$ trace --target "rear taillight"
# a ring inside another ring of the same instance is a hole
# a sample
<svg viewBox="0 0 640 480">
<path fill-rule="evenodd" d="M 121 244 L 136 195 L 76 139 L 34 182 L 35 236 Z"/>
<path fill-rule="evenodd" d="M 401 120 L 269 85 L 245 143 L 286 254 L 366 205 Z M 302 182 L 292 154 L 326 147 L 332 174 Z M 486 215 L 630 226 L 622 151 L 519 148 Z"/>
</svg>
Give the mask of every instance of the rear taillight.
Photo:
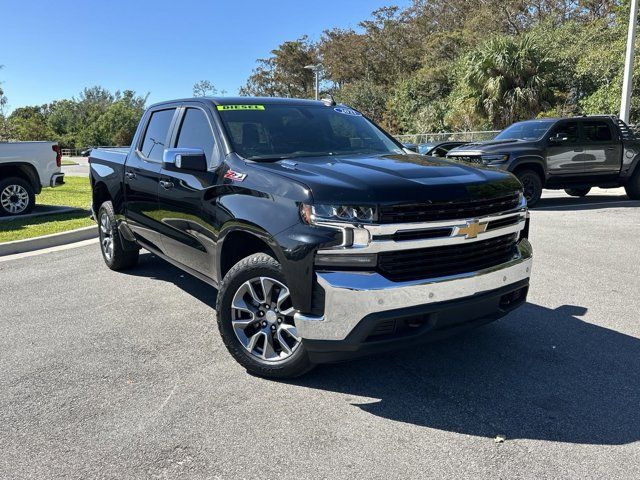
<svg viewBox="0 0 640 480">
<path fill-rule="evenodd" d="M 61 153 L 60 147 L 57 145 L 53 145 L 52 148 L 53 151 L 56 152 L 56 163 L 57 167 L 61 167 L 62 154 Z"/>
</svg>

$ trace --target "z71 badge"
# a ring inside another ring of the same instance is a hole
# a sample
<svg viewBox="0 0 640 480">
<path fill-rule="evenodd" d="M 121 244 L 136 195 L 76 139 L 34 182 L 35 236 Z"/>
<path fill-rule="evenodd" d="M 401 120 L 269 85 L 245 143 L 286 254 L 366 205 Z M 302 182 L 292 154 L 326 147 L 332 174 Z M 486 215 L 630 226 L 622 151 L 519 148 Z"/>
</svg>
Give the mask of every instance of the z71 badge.
<svg viewBox="0 0 640 480">
<path fill-rule="evenodd" d="M 247 175 L 243 173 L 236 172 L 232 170 L 229 170 L 224 176 L 224 178 L 234 181 L 242 182 L 246 177 Z"/>
</svg>

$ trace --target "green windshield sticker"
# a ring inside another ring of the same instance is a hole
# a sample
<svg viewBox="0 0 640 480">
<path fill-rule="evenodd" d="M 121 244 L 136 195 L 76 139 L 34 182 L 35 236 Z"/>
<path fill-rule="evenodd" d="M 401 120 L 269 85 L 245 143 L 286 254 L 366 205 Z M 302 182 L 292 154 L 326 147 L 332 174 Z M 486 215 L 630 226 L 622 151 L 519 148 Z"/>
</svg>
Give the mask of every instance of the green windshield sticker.
<svg viewBox="0 0 640 480">
<path fill-rule="evenodd" d="M 245 110 L 265 110 L 265 109 L 264 105 L 218 105 L 216 110 L 222 111 Z"/>
</svg>

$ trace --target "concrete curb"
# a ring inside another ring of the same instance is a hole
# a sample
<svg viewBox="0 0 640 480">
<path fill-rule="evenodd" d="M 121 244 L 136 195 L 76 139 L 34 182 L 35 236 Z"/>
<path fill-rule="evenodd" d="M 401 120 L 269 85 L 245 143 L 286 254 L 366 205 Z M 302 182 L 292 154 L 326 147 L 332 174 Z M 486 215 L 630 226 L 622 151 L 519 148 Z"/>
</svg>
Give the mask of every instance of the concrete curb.
<svg viewBox="0 0 640 480">
<path fill-rule="evenodd" d="M 4 216 L 0 218 L 0 222 L 4 222 L 17 221 L 38 217 L 45 217 L 49 215 L 53 215 L 67 213 L 81 212 L 86 211 L 85 209 L 74 207 L 41 206 L 39 207 L 49 209 L 45 211 L 40 211 L 24 215 Z"/>
<path fill-rule="evenodd" d="M 98 237 L 98 230 L 96 226 L 90 226 L 61 233 L 53 234 L 22 240 L 12 241 L 13 242 L 0 243 L 0 256 L 22 253 L 69 244 Z"/>
</svg>

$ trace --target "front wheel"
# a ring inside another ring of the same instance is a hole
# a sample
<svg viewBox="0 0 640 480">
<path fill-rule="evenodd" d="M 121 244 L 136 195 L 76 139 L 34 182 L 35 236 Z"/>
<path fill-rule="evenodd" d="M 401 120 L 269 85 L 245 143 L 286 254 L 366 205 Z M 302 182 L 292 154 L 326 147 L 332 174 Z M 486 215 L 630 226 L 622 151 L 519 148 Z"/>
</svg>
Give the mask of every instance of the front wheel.
<svg viewBox="0 0 640 480">
<path fill-rule="evenodd" d="M 568 195 L 576 197 L 584 197 L 588 194 L 591 189 L 591 187 L 587 187 L 589 188 L 579 188 L 565 189 L 565 191 Z"/>
<path fill-rule="evenodd" d="M 534 206 L 539 200 L 542 194 L 543 184 L 541 177 L 533 170 L 523 170 L 515 174 L 522 184 L 524 189 L 524 195 L 529 206 Z"/>
<path fill-rule="evenodd" d="M 250 373 L 267 378 L 291 378 L 299 376 L 313 368 L 301 339 L 296 329 L 293 316 L 295 312 L 291 299 L 291 295 L 279 263 L 268 254 L 258 253 L 241 260 L 226 274 L 219 290 L 217 302 L 217 323 L 224 343 L 231 355 Z"/>
</svg>

